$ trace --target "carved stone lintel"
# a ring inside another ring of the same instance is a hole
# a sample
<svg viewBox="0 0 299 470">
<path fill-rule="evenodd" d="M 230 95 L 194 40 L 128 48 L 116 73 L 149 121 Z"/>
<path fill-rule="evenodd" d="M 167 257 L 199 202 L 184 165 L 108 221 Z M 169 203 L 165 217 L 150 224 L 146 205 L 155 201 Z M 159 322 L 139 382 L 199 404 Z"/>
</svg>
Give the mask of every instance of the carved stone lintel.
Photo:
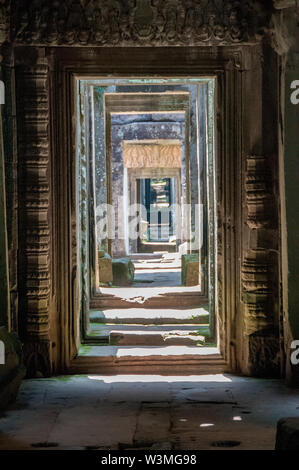
<svg viewBox="0 0 299 470">
<path fill-rule="evenodd" d="M 240 1 L 228 2 L 224 0 L 190 0 L 186 2 L 182 0 L 134 0 L 126 3 L 116 0 L 74 0 L 67 2 L 40 0 L 20 0 L 15 11 L 13 23 L 15 27 L 13 31 L 13 38 L 16 43 L 39 45 L 82 45 L 113 46 L 117 45 L 136 46 L 220 44 L 221 45 L 248 42 L 256 42 L 254 27 L 255 13 L 248 3 Z"/>
<path fill-rule="evenodd" d="M 182 165 L 181 160 L 181 144 L 176 144 L 150 143 L 144 144 L 138 143 L 127 143 L 123 142 L 123 152 L 124 164 L 126 168 L 181 168 Z"/>
</svg>

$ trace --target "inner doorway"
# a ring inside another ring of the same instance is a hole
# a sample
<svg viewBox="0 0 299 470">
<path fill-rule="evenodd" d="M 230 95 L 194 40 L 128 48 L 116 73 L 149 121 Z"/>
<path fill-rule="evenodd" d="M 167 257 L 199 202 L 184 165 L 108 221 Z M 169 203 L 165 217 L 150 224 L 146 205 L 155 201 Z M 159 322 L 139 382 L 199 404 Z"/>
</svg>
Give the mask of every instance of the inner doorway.
<svg viewBox="0 0 299 470">
<path fill-rule="evenodd" d="M 216 228 L 215 205 L 214 78 L 189 79 L 138 79 L 78 80 L 78 104 L 81 114 L 78 136 L 85 151 L 79 157 L 81 212 L 81 249 L 83 304 L 82 310 L 85 342 L 100 344 L 134 345 L 141 342 L 156 341 L 164 345 L 171 344 L 198 346 L 205 344 L 215 346 L 215 232 Z"/>
<path fill-rule="evenodd" d="M 140 202 L 146 209 L 146 217 L 141 220 L 141 232 L 140 243 L 137 250 L 142 253 L 148 247 L 145 245 L 149 244 L 149 251 L 155 251 L 155 245 L 159 245 L 159 243 L 170 243 L 176 241 L 176 233 L 173 212 L 169 210 L 175 199 L 175 178 L 160 178 L 141 178 L 137 180 L 137 191 L 140 195 Z"/>
</svg>

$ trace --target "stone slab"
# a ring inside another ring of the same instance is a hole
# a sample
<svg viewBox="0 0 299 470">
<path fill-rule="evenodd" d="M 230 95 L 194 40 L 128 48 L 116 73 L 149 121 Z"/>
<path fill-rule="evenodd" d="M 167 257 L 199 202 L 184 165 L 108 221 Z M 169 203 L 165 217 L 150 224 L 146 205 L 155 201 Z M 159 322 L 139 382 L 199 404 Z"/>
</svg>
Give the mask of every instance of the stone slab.
<svg viewBox="0 0 299 470">
<path fill-rule="evenodd" d="M 99 257 L 98 261 L 99 269 L 99 279 L 100 283 L 104 283 L 108 284 L 113 282 L 113 278 L 112 261 L 111 257 L 106 253 L 104 252 L 99 252 Z"/>
<path fill-rule="evenodd" d="M 187 255 L 182 255 L 182 285 L 185 286 L 195 286 L 199 285 L 199 254 L 185 254 Z"/>
<path fill-rule="evenodd" d="M 193 334 L 189 334 L 186 331 L 177 329 L 172 331 L 147 331 L 149 332 L 141 331 L 128 331 L 112 330 L 109 337 L 110 345 L 132 345 L 155 346 L 165 346 L 169 345 L 184 346 L 202 346 L 205 342 L 205 337 Z"/>
<path fill-rule="evenodd" d="M 276 426 L 280 416 L 299 416 L 297 390 L 286 387 L 283 380 L 264 380 L 227 374 L 185 375 L 180 374 L 152 375 L 142 373 L 138 375 L 125 374 L 66 376 L 44 379 L 26 380 L 22 383 L 16 406 L 7 411 L 1 419 L 0 450 L 40 450 L 31 444 L 45 443 L 45 449 L 50 450 L 81 449 L 120 450 L 120 446 L 129 450 L 145 446 L 158 449 L 164 449 L 168 441 L 171 445 L 169 450 L 218 450 L 211 443 L 219 441 L 240 441 L 240 445 L 230 450 L 274 450 Z M 296 466 L 296 455 L 294 455 L 294 466 Z M 56 443 L 56 447 L 46 447 Z M 237 405 L 229 404 L 236 401 Z"/>
<path fill-rule="evenodd" d="M 134 279 L 134 274 L 135 270 L 134 265 L 130 258 L 120 258 L 116 259 L 113 259 L 112 261 L 113 277 L 113 281 L 114 285 L 121 286 L 130 285 L 133 283 Z"/>
<path fill-rule="evenodd" d="M 129 331 L 150 332 L 169 332 L 176 331 L 178 328 L 186 334 L 191 334 L 200 335 L 206 337 L 210 337 L 210 330 L 209 325 L 176 324 L 172 325 L 145 325 L 123 324 L 117 324 L 117 326 L 113 324 L 105 324 L 89 323 L 88 337 L 97 337 L 101 339 L 109 340 L 109 336 L 112 330 L 117 330 L 123 332 Z"/>
<path fill-rule="evenodd" d="M 190 359 L 191 360 L 200 356 L 212 356 L 220 354 L 218 348 L 214 347 L 200 347 L 202 348 L 183 346 L 166 346 L 162 347 L 150 346 L 139 347 L 133 346 L 91 346 L 82 346 L 79 350 L 79 356 L 84 357 L 96 357 L 109 359 L 113 361 L 116 359 L 127 360 L 125 359 L 144 360 L 150 361 L 170 357 L 181 361 Z"/>
</svg>

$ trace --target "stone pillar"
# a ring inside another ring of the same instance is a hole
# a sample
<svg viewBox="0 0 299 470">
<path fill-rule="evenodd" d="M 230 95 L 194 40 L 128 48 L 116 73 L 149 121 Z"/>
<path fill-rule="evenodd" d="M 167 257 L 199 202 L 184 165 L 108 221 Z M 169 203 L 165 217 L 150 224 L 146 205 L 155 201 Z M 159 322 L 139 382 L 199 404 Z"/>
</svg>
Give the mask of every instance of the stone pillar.
<svg viewBox="0 0 299 470">
<path fill-rule="evenodd" d="M 3 74 L 3 62 L 4 45 L 10 38 L 10 2 L 1 2 L 0 7 L 0 40 L 1 54 L 0 58 L 1 66 L 0 70 L 1 86 L 1 91 L 5 95 L 0 97 L 1 102 L 0 107 L 0 326 L 5 326 L 9 331 L 11 327 L 10 305 L 9 284 L 8 248 L 7 233 L 6 195 L 5 166 L 4 137 L 3 130 L 3 118 L 6 94 L 5 91 L 5 84 Z"/>
<path fill-rule="evenodd" d="M 244 333 L 247 352 L 247 371 L 250 375 L 271 376 L 280 374 L 280 354 L 278 320 L 276 291 L 278 282 L 275 278 L 275 267 L 278 261 L 273 258 L 274 247 L 277 240 L 277 234 L 272 222 L 276 223 L 277 217 L 274 212 L 273 177 L 269 167 L 268 158 L 261 156 L 249 156 L 247 160 L 246 187 L 247 218 L 246 222 L 250 231 L 249 246 L 244 256 L 241 275 L 242 285 L 242 298 L 244 306 Z"/>
<path fill-rule="evenodd" d="M 51 374 L 51 345 L 49 332 L 50 328 L 50 217 L 50 180 L 49 157 L 50 153 L 48 80 L 49 68 L 44 49 L 32 49 L 30 54 L 25 56 L 20 53 L 17 69 L 18 137 L 19 165 L 20 172 L 19 185 L 19 201 L 20 244 L 19 253 L 20 271 L 22 282 L 20 288 L 20 314 L 22 318 L 22 338 L 24 342 L 24 353 L 28 374 L 36 373 L 40 376 L 47 376 Z"/>
<path fill-rule="evenodd" d="M 283 273 L 284 271 L 283 282 L 285 291 L 284 298 L 284 342 L 286 358 L 286 370 L 288 381 L 297 385 L 299 384 L 299 364 L 292 363 L 290 356 L 295 350 L 292 346 L 293 341 L 299 341 L 299 316 L 298 312 L 299 306 L 299 274 L 298 270 L 299 260 L 299 253 L 298 249 L 299 235 L 298 217 L 299 211 L 299 199 L 298 195 L 299 183 L 299 156 L 298 152 L 299 140 L 298 135 L 299 117 L 298 83 L 297 85 L 297 94 L 295 95 L 294 83 L 299 82 L 299 31 L 298 22 L 290 16 L 289 27 L 292 32 L 291 25 L 293 29 L 294 44 L 288 54 L 285 66 L 285 87 L 283 99 L 285 102 L 285 116 L 283 142 L 284 144 L 284 152 L 282 165 L 284 173 L 284 178 L 282 182 L 285 193 L 285 205 L 283 205 L 284 214 L 283 221 L 283 250 L 284 258 Z M 296 17 L 299 18 L 299 9 Z"/>
<path fill-rule="evenodd" d="M 8 254 L 7 237 L 6 214 L 6 204 L 5 181 L 4 151 L 2 125 L 2 113 L 0 113 L 0 326 L 4 326 L 10 331 L 10 311 L 9 288 Z"/>
</svg>

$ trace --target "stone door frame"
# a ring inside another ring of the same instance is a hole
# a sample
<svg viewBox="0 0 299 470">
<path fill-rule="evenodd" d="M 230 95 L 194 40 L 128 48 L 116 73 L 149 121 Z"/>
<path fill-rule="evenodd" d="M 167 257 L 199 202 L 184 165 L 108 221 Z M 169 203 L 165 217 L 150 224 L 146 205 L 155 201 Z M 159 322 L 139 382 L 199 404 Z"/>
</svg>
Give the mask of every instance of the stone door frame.
<svg viewBox="0 0 299 470">
<path fill-rule="evenodd" d="M 80 60 L 70 60 L 67 55 L 61 50 L 62 58 L 56 64 L 61 82 L 59 89 L 58 114 L 62 120 L 59 134 L 60 148 L 67 149 L 66 157 L 73 168 L 71 174 L 62 170 L 60 188 L 75 190 L 74 145 L 66 138 L 67 134 L 63 129 L 71 129 L 71 116 L 74 116 L 74 101 L 72 96 L 75 78 L 95 78 L 113 74 L 113 76 L 173 76 L 196 77 L 217 76 L 217 89 L 218 105 L 221 112 L 221 127 L 228 126 L 236 130 L 236 116 L 241 110 L 236 106 L 239 89 L 235 85 L 239 82 L 240 76 L 234 66 L 237 51 L 233 50 L 220 61 L 208 50 L 198 56 L 196 61 L 192 60 L 192 52 L 190 48 L 185 50 L 187 60 L 182 59 L 184 52 L 180 49 L 180 59 L 171 65 L 166 60 L 166 56 L 161 60 L 146 64 L 142 50 L 135 51 L 129 50 L 125 51 L 131 58 L 125 64 L 117 59 L 111 67 L 107 50 L 90 51 L 90 56 L 85 52 L 78 51 Z M 237 242 L 234 227 L 220 219 L 219 224 L 222 240 L 230 240 L 229 247 L 226 251 L 229 255 L 231 268 L 226 270 L 225 278 L 223 278 L 223 262 L 219 262 L 218 284 L 222 284 L 218 291 L 218 297 L 222 291 L 216 309 L 222 308 L 219 332 L 220 338 L 220 354 L 216 357 L 212 356 L 202 360 L 212 366 L 230 367 L 230 351 L 229 344 L 231 336 L 229 315 L 235 307 L 235 280 L 234 274 L 236 270 L 234 264 L 238 261 L 234 256 Z M 75 207 L 68 207 L 69 219 L 73 223 L 65 233 L 59 232 L 59 236 L 64 238 L 64 244 L 60 246 L 68 246 L 70 264 L 69 271 L 74 273 L 73 283 L 69 288 L 69 296 L 73 303 L 67 307 L 70 323 L 62 332 L 63 337 L 68 338 L 69 350 L 65 352 L 64 367 L 73 371 L 80 370 L 80 363 L 85 362 L 84 358 L 76 357 L 80 340 L 80 329 L 74 308 L 79 302 L 79 281 L 76 275 L 78 268 L 75 255 L 77 249 L 75 233 Z M 232 165 L 232 160 L 241 153 L 234 140 L 230 140 L 225 149 L 222 139 L 218 133 L 217 139 L 218 145 L 218 182 L 223 176 L 223 168 L 227 168 L 225 190 L 234 186 L 236 169 Z M 227 207 L 223 209 L 225 219 L 238 221 L 235 212 L 235 201 L 230 199 L 226 201 Z M 96 358 L 91 358 L 89 367 L 97 369 Z M 69 337 L 71 324 L 75 329 L 75 333 Z M 167 54 L 167 49 L 159 49 L 160 55 Z M 65 207 L 62 200 L 57 201 L 61 209 Z M 103 54 L 107 59 L 102 60 L 95 57 Z M 229 300 L 229 311 L 227 307 L 225 298 Z M 65 220 L 65 212 L 59 216 Z M 229 103 L 223 93 L 230 97 Z M 224 190 L 223 186 L 218 188 L 220 192 Z M 224 254 L 218 251 L 218 258 Z M 146 54 L 150 56 L 148 48 Z M 224 247 L 228 245 L 223 242 Z"/>
<path fill-rule="evenodd" d="M 136 185 L 138 179 L 153 178 L 174 178 L 175 182 L 175 204 L 180 204 L 181 198 L 181 168 L 127 168 L 127 188 L 129 191 L 129 204 L 133 204 L 137 202 L 137 196 Z M 132 251 L 132 253 L 137 253 L 137 244 L 136 246 L 136 251 Z"/>
<path fill-rule="evenodd" d="M 185 146 L 186 184 L 187 188 L 186 197 L 187 204 L 191 202 L 190 147 L 190 109 L 189 96 L 187 92 L 171 93 L 154 93 L 153 96 L 146 93 L 108 93 L 105 97 L 105 125 L 107 131 L 105 135 L 106 141 L 106 171 L 107 177 L 107 203 L 112 204 L 111 166 L 112 162 L 111 129 L 111 121 L 112 113 L 117 113 L 125 111 L 150 112 L 154 110 L 161 112 L 184 112 L 185 116 Z M 161 307 L 174 307 L 178 305 L 183 307 L 191 304 L 201 306 L 209 305 L 211 313 L 212 336 L 215 336 L 216 329 L 214 320 L 215 314 L 215 304 L 214 284 L 212 288 L 214 293 L 208 292 L 208 286 L 212 284 L 207 281 L 207 276 L 215 276 L 206 269 L 207 275 L 204 279 L 202 292 L 186 292 L 179 294 L 182 299 L 178 304 L 178 297 L 166 292 L 161 301 Z M 82 282 L 84 285 L 84 303 L 82 307 L 82 316 L 85 320 L 81 323 L 85 325 L 82 335 L 83 339 L 88 328 L 88 316 L 86 307 L 87 303 L 92 309 L 109 308 L 119 308 L 119 302 L 113 295 L 103 294 L 94 282 L 96 276 L 92 269 L 90 274 L 91 284 L 91 288 L 88 287 L 85 280 L 88 275 L 87 270 Z M 205 74 L 195 77 L 207 81 L 215 76 L 212 74 Z M 131 75 L 126 74 L 115 76 L 115 78 L 132 78 L 133 74 Z M 203 250 L 206 264 L 207 243 L 204 239 L 204 245 Z M 215 258 L 215 250 L 211 246 L 210 256 Z M 151 78 L 155 76 L 153 73 L 147 76 L 143 74 L 141 78 Z M 88 76 L 90 84 L 99 77 L 92 76 L 92 79 Z M 112 253 L 111 240 L 108 244 L 108 252 Z M 190 224 L 186 229 L 188 234 L 191 233 L 191 219 Z M 201 174 L 201 180 L 206 188 L 205 177 Z M 176 78 L 176 75 L 164 75 L 165 71 L 162 75 L 171 78 Z M 86 79 L 86 75 L 79 75 L 79 79 Z M 84 145 L 88 147 L 85 136 L 83 136 Z M 205 113 L 208 114 L 208 106 L 205 106 Z M 91 252 L 92 251 L 95 244 L 91 242 Z M 187 78 L 186 74 L 182 74 L 182 78 Z M 207 165 L 205 161 L 204 167 L 206 171 Z M 90 266 L 94 262 L 90 258 Z M 93 229 L 90 238 L 94 236 Z M 215 170 L 209 169 L 211 173 Z"/>
<path fill-rule="evenodd" d="M 82 300 L 80 296 L 80 267 L 78 263 L 76 173 L 75 87 L 75 78 L 140 76 L 191 77 L 216 76 L 217 124 L 217 178 L 215 182 L 217 197 L 217 251 L 216 298 L 215 302 L 219 355 L 202 358 L 194 366 L 197 372 L 217 370 L 250 370 L 250 361 L 254 356 L 251 349 L 267 351 L 266 364 L 275 356 L 277 347 L 276 338 L 261 335 L 265 325 L 259 321 L 263 310 L 263 322 L 272 327 L 273 320 L 267 315 L 277 296 L 277 261 L 271 248 L 272 258 L 266 261 L 267 249 L 259 244 L 265 233 L 271 234 L 271 240 L 276 240 L 276 227 L 271 214 L 273 199 L 268 157 L 263 155 L 263 131 L 261 107 L 262 87 L 261 46 L 236 45 L 217 48 L 203 47 L 113 48 L 75 47 L 15 47 L 16 90 L 18 107 L 19 190 L 23 197 L 19 199 L 20 224 L 25 235 L 20 238 L 19 301 L 26 362 L 38 364 L 44 375 L 51 375 L 54 371 L 77 372 L 102 372 L 95 358 L 85 359 L 77 356 L 82 326 L 79 313 Z M 264 188 L 265 198 L 260 199 L 261 182 L 265 181 Z M 254 331 L 261 332 L 260 336 L 252 335 Z M 260 296 L 260 285 L 264 287 Z M 247 331 L 244 325 L 252 328 Z"/>
</svg>

